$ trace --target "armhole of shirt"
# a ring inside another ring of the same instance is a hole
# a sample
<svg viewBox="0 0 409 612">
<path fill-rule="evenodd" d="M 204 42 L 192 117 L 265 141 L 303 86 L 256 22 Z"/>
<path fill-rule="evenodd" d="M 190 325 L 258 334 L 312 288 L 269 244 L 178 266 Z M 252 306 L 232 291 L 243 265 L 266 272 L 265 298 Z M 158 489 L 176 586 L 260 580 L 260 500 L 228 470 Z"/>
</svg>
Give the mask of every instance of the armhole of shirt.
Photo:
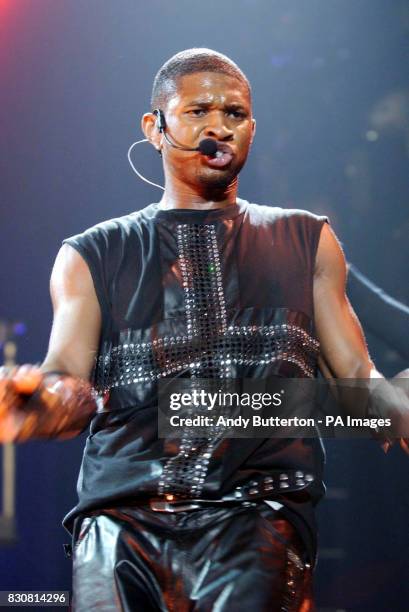
<svg viewBox="0 0 409 612">
<path fill-rule="evenodd" d="M 318 248 L 323 226 L 326 224 L 330 225 L 329 217 L 325 216 L 317 216 L 316 222 L 317 224 L 317 229 L 314 228 L 311 247 L 312 276 L 314 276 L 316 259 Z"/>
<path fill-rule="evenodd" d="M 317 216 L 314 223 L 314 227 L 312 235 L 311 248 L 311 300 L 313 316 L 313 322 L 312 320 L 313 328 L 313 332 L 316 337 L 315 311 L 314 294 L 314 289 L 315 269 L 318 247 L 323 227 L 326 223 L 330 225 L 329 217 L 325 216 Z"/>
<path fill-rule="evenodd" d="M 103 331 L 108 326 L 111 316 L 111 311 L 107 294 L 103 287 L 103 281 L 101 277 L 101 273 L 93 258 L 90 254 L 88 249 L 83 246 L 80 242 L 73 238 L 68 238 L 63 240 L 63 244 L 67 244 L 76 250 L 80 255 L 88 266 L 92 279 L 95 291 L 97 297 L 101 312 L 102 323 L 101 328 Z"/>
</svg>

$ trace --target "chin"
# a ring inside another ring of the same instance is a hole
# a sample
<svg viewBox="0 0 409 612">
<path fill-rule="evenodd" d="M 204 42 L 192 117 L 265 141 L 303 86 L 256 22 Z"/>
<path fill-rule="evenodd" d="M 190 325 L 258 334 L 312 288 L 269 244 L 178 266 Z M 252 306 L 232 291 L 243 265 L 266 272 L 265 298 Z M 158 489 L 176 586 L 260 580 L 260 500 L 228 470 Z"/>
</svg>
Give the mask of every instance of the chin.
<svg viewBox="0 0 409 612">
<path fill-rule="evenodd" d="M 217 169 L 211 169 L 209 168 L 206 172 L 202 172 L 196 177 L 199 182 L 201 186 L 204 186 L 208 188 L 224 188 L 230 185 L 236 178 L 239 172 L 238 168 L 227 168 L 223 170 Z"/>
</svg>

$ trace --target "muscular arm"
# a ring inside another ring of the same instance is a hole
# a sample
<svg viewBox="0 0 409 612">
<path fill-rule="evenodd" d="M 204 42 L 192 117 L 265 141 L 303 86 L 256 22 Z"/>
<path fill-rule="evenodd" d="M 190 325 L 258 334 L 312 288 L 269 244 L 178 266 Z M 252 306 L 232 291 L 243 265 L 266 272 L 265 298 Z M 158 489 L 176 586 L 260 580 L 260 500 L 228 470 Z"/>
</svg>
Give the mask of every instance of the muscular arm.
<svg viewBox="0 0 409 612">
<path fill-rule="evenodd" d="M 339 378 L 367 378 L 380 376 L 369 356 L 361 326 L 351 306 L 345 293 L 346 279 L 346 267 L 344 255 L 337 239 L 329 225 L 325 224 L 322 229 L 316 259 L 316 264 L 314 278 L 314 305 L 316 329 L 321 346 L 321 354 L 320 361 L 324 375 Z"/>
<path fill-rule="evenodd" d="M 53 269 L 50 282 L 50 289 L 54 313 L 54 317 L 47 355 L 41 367 L 44 372 L 53 370 L 62 371 L 74 376 L 89 379 L 98 347 L 101 325 L 101 312 L 88 266 L 75 249 L 68 245 L 63 245 L 58 254 Z"/>
<path fill-rule="evenodd" d="M 35 438 L 68 438 L 79 434 L 88 424 L 100 403 L 88 381 L 92 370 L 98 346 L 101 326 L 101 315 L 90 272 L 84 260 L 71 246 L 64 245 L 57 256 L 51 278 L 51 293 L 54 310 L 54 318 L 47 356 L 40 369 L 33 366 L 23 366 L 14 371 L 0 373 L 0 442 L 23 441 Z"/>
<path fill-rule="evenodd" d="M 345 294 L 346 278 L 346 266 L 344 256 L 338 240 L 328 225 L 323 225 L 317 253 L 314 277 L 314 305 L 316 329 L 321 348 L 321 355 L 319 360 L 321 371 L 326 378 L 355 379 L 383 378 L 382 374 L 377 371 L 374 364 L 370 358 L 361 326 Z M 407 420 L 407 400 L 401 405 L 395 405 L 396 411 Z M 405 453 L 409 451 L 408 440 L 401 439 L 401 445 Z M 387 450 L 387 446 L 390 442 L 384 442 L 384 450 Z M 388 397 L 394 397 L 393 391 Z"/>
</svg>

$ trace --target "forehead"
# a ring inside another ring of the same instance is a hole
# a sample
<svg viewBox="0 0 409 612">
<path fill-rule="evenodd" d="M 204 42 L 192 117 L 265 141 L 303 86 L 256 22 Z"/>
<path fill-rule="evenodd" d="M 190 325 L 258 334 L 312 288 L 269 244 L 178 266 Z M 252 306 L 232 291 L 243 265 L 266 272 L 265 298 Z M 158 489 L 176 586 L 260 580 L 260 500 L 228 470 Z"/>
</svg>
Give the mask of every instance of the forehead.
<svg viewBox="0 0 409 612">
<path fill-rule="evenodd" d="M 169 98 L 167 106 L 169 110 L 188 104 L 192 101 L 201 101 L 205 103 L 219 103 L 223 104 L 236 103 L 247 105 L 251 105 L 249 90 L 245 83 L 240 79 L 227 74 L 214 72 L 197 72 L 192 74 L 184 75 L 177 80 L 176 88 Z"/>
</svg>

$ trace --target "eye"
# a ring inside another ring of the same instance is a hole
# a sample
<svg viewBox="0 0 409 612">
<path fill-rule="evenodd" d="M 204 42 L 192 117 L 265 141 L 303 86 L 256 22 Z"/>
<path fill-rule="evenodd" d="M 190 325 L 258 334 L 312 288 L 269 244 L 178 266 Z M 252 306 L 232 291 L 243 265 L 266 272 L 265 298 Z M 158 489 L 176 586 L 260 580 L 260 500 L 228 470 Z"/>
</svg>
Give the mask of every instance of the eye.
<svg viewBox="0 0 409 612">
<path fill-rule="evenodd" d="M 196 109 L 192 109 L 188 111 L 188 114 L 192 115 L 196 117 L 201 117 L 205 115 L 206 111 L 205 109 L 198 108 Z"/>
<path fill-rule="evenodd" d="M 236 119 L 242 119 L 246 118 L 247 114 L 243 111 L 236 110 L 232 110 L 228 112 L 228 115 L 230 115 L 234 117 Z"/>
</svg>

